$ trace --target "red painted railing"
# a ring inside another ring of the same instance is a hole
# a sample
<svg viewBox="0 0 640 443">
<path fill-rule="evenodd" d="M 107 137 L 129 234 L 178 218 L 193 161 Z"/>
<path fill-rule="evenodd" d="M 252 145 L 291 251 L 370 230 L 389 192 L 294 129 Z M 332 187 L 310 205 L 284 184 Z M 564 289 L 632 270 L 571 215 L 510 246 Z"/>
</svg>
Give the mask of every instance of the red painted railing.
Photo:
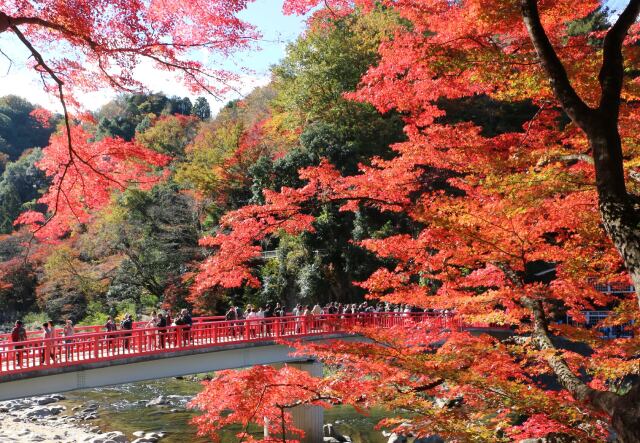
<svg viewBox="0 0 640 443">
<path fill-rule="evenodd" d="M 76 325 L 74 328 L 75 334 L 96 333 L 103 331 L 105 329 L 103 325 Z M 226 318 L 223 316 L 205 316 L 201 317 L 194 317 L 193 320 L 194 324 L 215 321 L 220 321 Z M 26 331 L 28 339 L 35 339 L 40 338 L 42 334 L 42 330 L 31 330 Z M 148 323 L 147 321 L 138 321 L 133 323 L 133 329 L 144 329 Z M 0 345 L 4 342 L 11 341 L 11 333 L 5 333 L 0 335 Z M 54 337 L 62 336 L 63 332 L 62 331 L 63 327 L 61 326 L 54 328 Z"/>
<path fill-rule="evenodd" d="M 57 337 L 46 339 L 32 339 L 22 342 L 0 342 L 0 375 L 34 371 L 49 368 L 68 366 L 146 355 L 167 353 L 181 350 L 207 348 L 236 343 L 267 341 L 283 337 L 294 338 L 323 335 L 339 332 L 347 332 L 354 326 L 374 326 L 383 328 L 417 323 L 428 323 L 430 327 L 439 328 L 459 329 L 462 325 L 453 316 L 430 313 L 357 313 L 295 317 L 291 316 L 260 319 L 229 321 L 194 319 L 194 326 L 172 326 L 164 328 L 141 328 L 111 332 L 101 332 L 78 333 L 71 337 Z"/>
</svg>

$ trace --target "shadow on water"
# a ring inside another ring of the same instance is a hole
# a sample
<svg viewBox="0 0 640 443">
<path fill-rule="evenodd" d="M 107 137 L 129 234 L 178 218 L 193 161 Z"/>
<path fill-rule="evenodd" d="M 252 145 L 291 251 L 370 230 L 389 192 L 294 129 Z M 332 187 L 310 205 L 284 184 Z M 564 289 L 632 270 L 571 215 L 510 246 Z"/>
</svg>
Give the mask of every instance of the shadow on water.
<svg viewBox="0 0 640 443">
<path fill-rule="evenodd" d="M 98 419 L 87 422 L 97 426 L 106 431 L 121 431 L 131 438 L 134 431 L 157 432 L 168 433 L 161 443 L 208 442 L 211 440 L 196 435 L 196 429 L 190 422 L 197 412 L 186 409 L 186 403 L 202 389 L 199 382 L 171 378 L 95 389 L 74 391 L 66 394 L 68 411 L 75 406 L 85 406 L 91 404 L 99 404 Z M 374 410 L 367 416 L 360 415 L 353 408 L 346 406 L 337 406 L 324 412 L 324 423 L 333 423 L 339 433 L 350 436 L 357 443 L 384 443 L 388 440 L 382 436 L 381 432 L 374 429 L 375 424 L 389 414 L 381 410 Z M 220 437 L 223 443 L 237 442 L 235 435 L 241 428 L 231 428 Z M 162 395 L 170 404 L 157 406 L 146 406 L 147 402 Z M 256 429 L 256 436 L 261 436 L 261 430 Z"/>
</svg>

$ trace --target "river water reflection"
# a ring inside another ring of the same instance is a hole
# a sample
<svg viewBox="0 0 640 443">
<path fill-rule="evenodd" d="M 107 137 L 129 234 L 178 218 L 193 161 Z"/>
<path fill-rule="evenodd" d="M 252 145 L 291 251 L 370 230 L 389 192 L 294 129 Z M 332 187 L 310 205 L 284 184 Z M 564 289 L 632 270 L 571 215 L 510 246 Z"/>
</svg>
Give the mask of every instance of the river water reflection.
<svg viewBox="0 0 640 443">
<path fill-rule="evenodd" d="M 91 404 L 99 404 L 98 419 L 90 422 L 104 430 L 111 431 L 121 431 L 131 438 L 134 431 L 159 432 L 166 432 L 167 436 L 160 441 L 164 443 L 207 442 L 211 440 L 196 436 L 196 428 L 188 422 L 197 412 L 184 409 L 186 403 L 202 389 L 200 383 L 186 380 L 180 380 L 171 378 L 103 388 L 77 391 L 66 393 L 68 410 L 75 406 Z M 383 443 L 388 440 L 382 436 L 381 432 L 374 429 L 375 424 L 385 416 L 385 411 L 373 410 L 368 417 L 357 413 L 352 407 L 339 406 L 324 411 L 325 423 L 333 423 L 339 433 L 352 437 L 354 442 L 363 443 Z M 160 396 L 165 397 L 170 404 L 161 406 L 146 406 L 147 402 Z M 222 438 L 224 443 L 237 441 L 234 435 L 237 430 L 230 429 Z"/>
</svg>

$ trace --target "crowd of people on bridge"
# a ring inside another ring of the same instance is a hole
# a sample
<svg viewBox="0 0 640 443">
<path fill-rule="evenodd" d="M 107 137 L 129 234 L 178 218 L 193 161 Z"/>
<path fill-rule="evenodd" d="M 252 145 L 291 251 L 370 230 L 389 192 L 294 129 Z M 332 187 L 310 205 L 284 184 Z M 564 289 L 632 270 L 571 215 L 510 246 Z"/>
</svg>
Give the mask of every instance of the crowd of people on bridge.
<svg viewBox="0 0 640 443">
<path fill-rule="evenodd" d="M 257 307 L 250 304 L 246 306 L 244 310 L 240 307 L 236 306 L 231 306 L 224 316 L 227 321 L 242 320 L 244 319 L 249 320 L 260 318 L 283 317 L 287 315 L 297 316 L 324 315 L 346 314 L 369 313 L 389 313 L 408 314 L 422 312 L 424 310 L 405 304 L 378 303 L 374 305 L 365 301 L 361 303 L 346 304 L 335 302 L 331 302 L 322 307 L 318 304 L 312 305 L 307 305 L 297 304 L 289 314 L 279 303 L 272 307 L 269 303 L 264 307 Z M 449 311 L 443 311 L 439 313 L 445 314 Z"/>
<path fill-rule="evenodd" d="M 294 321 L 296 333 L 307 327 L 313 327 L 315 320 L 306 321 L 301 319 L 312 319 L 319 316 L 370 313 L 395 313 L 401 316 L 406 316 L 423 310 L 406 305 L 395 305 L 387 303 L 370 304 L 366 302 L 347 304 L 332 302 L 323 306 L 298 304 L 289 312 L 279 303 L 262 307 L 249 304 L 244 309 L 232 305 L 221 319 L 230 322 L 229 334 L 233 336 L 246 333 L 252 338 L 262 333 L 272 333 L 272 324 L 261 319 L 291 316 L 299 319 Z M 66 362 L 72 360 L 73 343 L 78 341 L 76 328 L 71 320 L 67 318 L 61 330 L 56 330 L 53 320 L 42 323 L 40 337 L 29 337 L 22 321 L 17 319 L 10 335 L 11 342 L 15 343 L 15 364 L 21 367 L 25 348 L 32 347 L 39 348 L 39 356 L 40 364 L 48 364 L 62 358 L 60 354 L 64 354 Z M 148 321 L 135 325 L 136 329 L 141 328 L 147 330 L 148 346 L 163 349 L 167 347 L 184 346 L 192 342 L 191 331 L 194 320 L 187 309 L 182 309 L 175 317 L 171 310 L 153 311 Z M 101 329 L 109 334 L 104 337 L 109 351 L 119 349 L 127 351 L 131 348 L 134 324 L 132 315 L 127 313 L 118 324 L 111 315 Z M 51 339 L 57 337 L 62 337 L 63 346 L 56 347 Z M 249 325 L 246 329 L 240 324 L 246 320 Z M 175 334 L 168 334 L 173 331 L 180 331 Z"/>
<path fill-rule="evenodd" d="M 74 337 L 76 330 L 72 321 L 67 318 L 60 334 L 56 333 L 54 322 L 48 321 L 42 324 L 40 337 L 29 338 L 23 320 L 17 320 L 10 334 L 10 338 L 15 352 L 15 362 L 17 366 L 22 366 L 23 355 L 27 347 L 36 347 L 40 348 L 39 356 L 41 364 L 50 362 L 56 363 L 56 348 L 53 341 L 48 340 L 62 335 L 64 344 L 64 353 L 67 361 L 71 360 L 73 349 Z M 182 309 L 177 316 L 173 317 L 170 309 L 163 312 L 153 312 L 149 321 L 144 324 L 144 328 L 158 328 L 159 346 L 163 348 L 167 345 L 166 335 L 170 328 L 181 327 L 180 342 L 183 345 L 190 341 L 190 331 L 193 324 L 193 319 L 187 309 Z M 132 331 L 134 327 L 133 316 L 127 312 L 118 326 L 113 316 L 109 316 L 103 327 L 105 332 L 112 333 L 123 330 L 121 346 L 126 350 L 130 349 Z M 110 334 L 106 337 L 109 350 L 116 347 L 116 337 Z"/>
</svg>

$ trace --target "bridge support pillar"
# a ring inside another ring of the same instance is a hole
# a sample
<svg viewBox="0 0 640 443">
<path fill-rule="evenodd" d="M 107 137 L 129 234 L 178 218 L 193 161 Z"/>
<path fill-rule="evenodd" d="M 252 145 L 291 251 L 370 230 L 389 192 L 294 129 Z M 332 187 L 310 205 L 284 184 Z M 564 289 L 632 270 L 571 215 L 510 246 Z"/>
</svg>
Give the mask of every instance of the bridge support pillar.
<svg viewBox="0 0 640 443">
<path fill-rule="evenodd" d="M 314 443 L 323 441 L 323 431 L 324 417 L 323 408 L 319 406 L 305 405 L 294 407 L 291 411 L 294 427 L 304 430 L 305 436 L 300 443 Z M 322 377 L 323 373 L 323 366 L 321 362 L 312 360 L 307 362 L 287 363 L 287 365 L 306 372 L 315 377 Z M 268 437 L 268 432 L 265 426 L 265 437 Z M 273 367 L 282 367 L 282 364 L 278 364 Z"/>
</svg>

